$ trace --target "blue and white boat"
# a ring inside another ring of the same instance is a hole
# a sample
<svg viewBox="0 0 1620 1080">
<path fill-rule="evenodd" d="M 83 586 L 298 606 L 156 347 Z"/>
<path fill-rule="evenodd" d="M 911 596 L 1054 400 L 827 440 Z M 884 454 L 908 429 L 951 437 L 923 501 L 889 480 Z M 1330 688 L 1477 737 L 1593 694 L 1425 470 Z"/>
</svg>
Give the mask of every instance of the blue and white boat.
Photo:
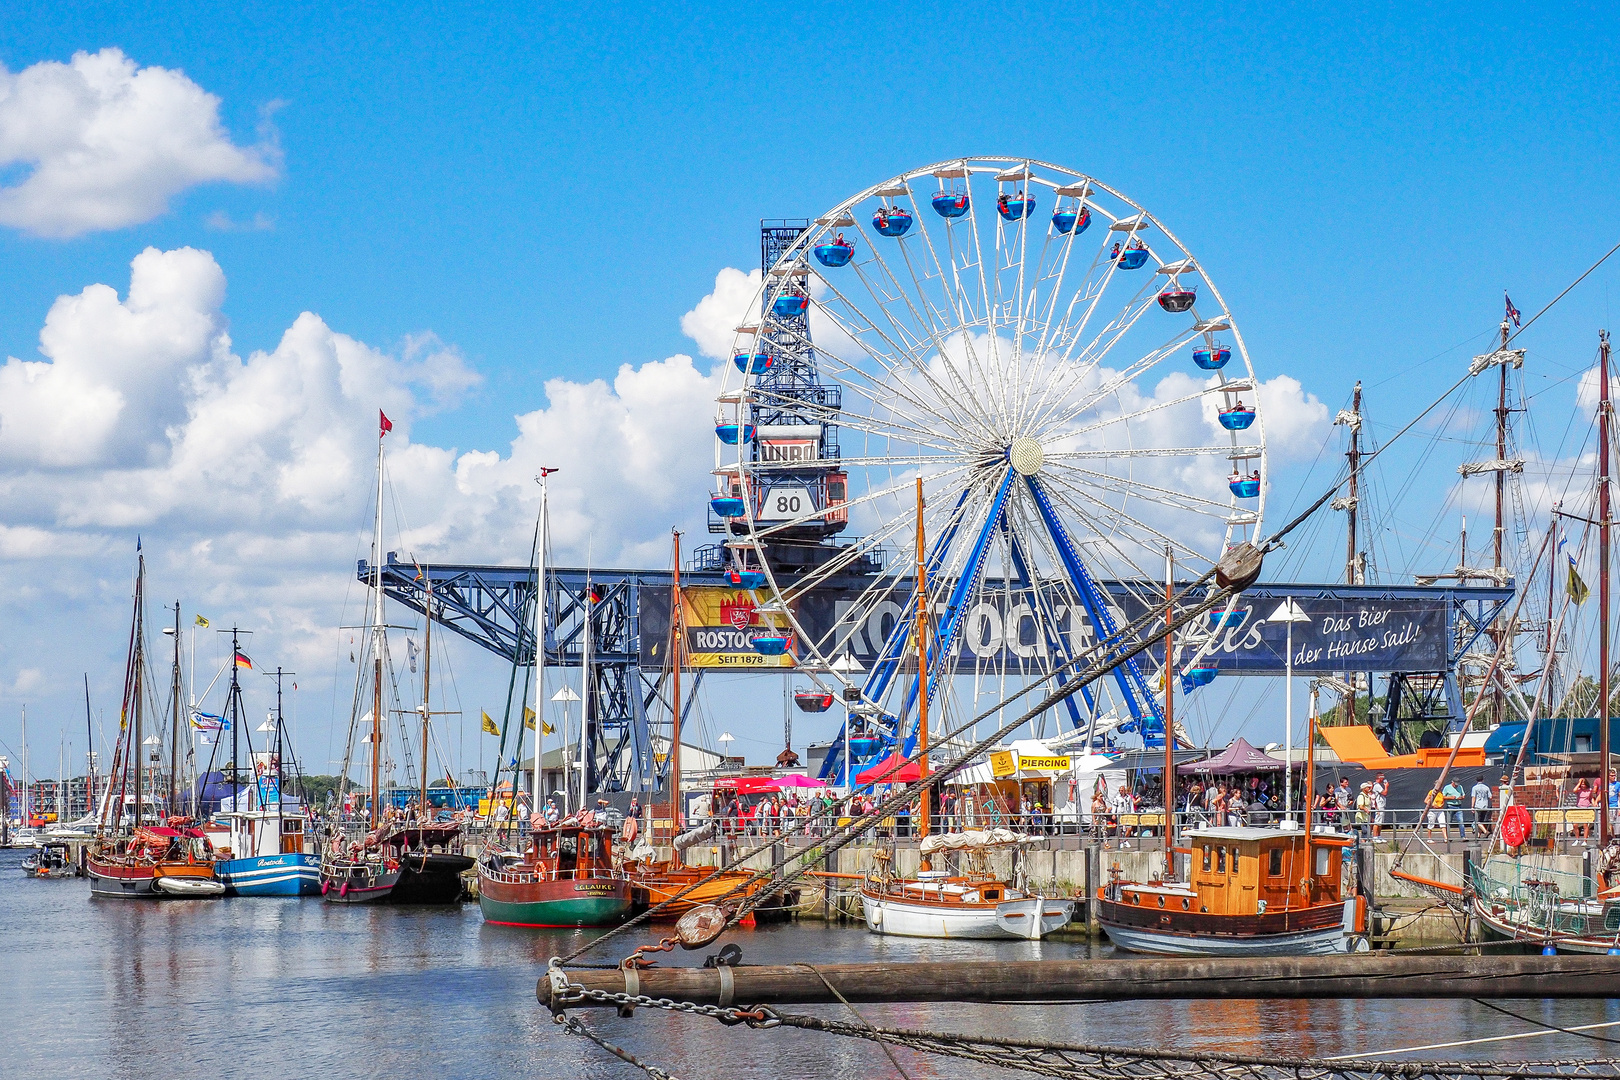
<svg viewBox="0 0 1620 1080">
<path fill-rule="evenodd" d="M 266 808 L 224 812 L 216 815 L 216 821 L 229 827 L 229 858 L 215 862 L 215 876 L 226 885 L 227 896 L 303 896 L 320 894 L 319 856 L 305 851 L 304 817 L 301 806 L 282 803 Z"/>
</svg>

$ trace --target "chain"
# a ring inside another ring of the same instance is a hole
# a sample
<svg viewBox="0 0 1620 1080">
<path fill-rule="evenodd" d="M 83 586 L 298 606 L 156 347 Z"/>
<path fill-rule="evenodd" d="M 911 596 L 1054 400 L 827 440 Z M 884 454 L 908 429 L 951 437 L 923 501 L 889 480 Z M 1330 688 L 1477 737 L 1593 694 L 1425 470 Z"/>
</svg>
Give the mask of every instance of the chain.
<svg viewBox="0 0 1620 1080">
<path fill-rule="evenodd" d="M 585 1037 L 616 1057 L 639 1068 L 654 1080 L 679 1080 L 674 1075 L 663 1070 L 658 1067 L 642 1061 L 622 1048 L 599 1036 L 578 1020 L 563 1013 L 556 1013 L 552 1019 L 567 1032 Z"/>
</svg>

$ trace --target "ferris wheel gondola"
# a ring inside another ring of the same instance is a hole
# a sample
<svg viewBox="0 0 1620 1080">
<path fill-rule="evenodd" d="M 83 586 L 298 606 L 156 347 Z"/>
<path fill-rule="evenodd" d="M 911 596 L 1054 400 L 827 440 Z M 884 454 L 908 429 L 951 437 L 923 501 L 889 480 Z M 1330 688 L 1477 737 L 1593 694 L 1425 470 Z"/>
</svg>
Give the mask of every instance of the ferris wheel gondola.
<svg viewBox="0 0 1620 1080">
<path fill-rule="evenodd" d="M 840 203 L 784 248 L 751 307 L 763 321 L 738 337 L 717 429 L 717 525 L 746 547 L 764 579 L 755 651 L 828 670 L 829 659 L 854 651 L 871 658 L 852 687 L 850 750 L 857 761 L 913 746 L 917 695 L 926 691 L 943 727 L 1093 651 L 1162 592 L 1166 552 L 1189 578 L 1211 567 L 1229 546 L 1258 536 L 1265 503 L 1265 449 L 1254 372 L 1235 320 L 1203 266 L 1157 216 L 1090 175 L 1032 160 L 964 158 L 903 173 Z M 1163 662 L 1146 654 L 1064 704 L 1060 718 L 1088 739 L 1132 732 L 1149 746 L 1163 739 Z M 910 548 L 918 523 L 911 492 L 919 474 L 927 496 L 923 515 L 935 652 L 926 689 L 908 663 L 910 575 L 882 572 L 886 553 Z M 830 628 L 801 619 L 798 604 L 822 586 L 853 578 L 860 588 Z M 1170 663 L 1184 688 L 1207 684 L 1216 668 L 1193 649 Z M 841 749 L 836 747 L 823 776 L 844 776 Z M 1049 220 L 1034 213 L 1046 197 L 1056 206 Z"/>
</svg>

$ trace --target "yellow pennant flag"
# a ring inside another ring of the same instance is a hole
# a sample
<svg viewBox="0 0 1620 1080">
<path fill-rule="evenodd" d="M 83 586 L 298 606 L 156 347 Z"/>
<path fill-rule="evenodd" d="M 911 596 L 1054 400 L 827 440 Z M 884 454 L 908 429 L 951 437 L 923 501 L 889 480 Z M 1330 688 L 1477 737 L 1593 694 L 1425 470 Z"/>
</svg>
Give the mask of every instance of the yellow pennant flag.
<svg viewBox="0 0 1620 1080">
<path fill-rule="evenodd" d="M 486 711 L 481 711 L 481 715 L 482 719 L 481 726 L 483 733 L 499 736 L 500 732 L 498 727 Z"/>
<path fill-rule="evenodd" d="M 535 722 L 536 714 L 532 708 L 525 706 L 524 711 L 524 724 L 528 729 L 533 730 L 535 726 Z M 542 730 L 544 734 L 549 735 L 555 734 L 555 730 L 553 726 L 546 722 L 542 722 Z"/>
</svg>

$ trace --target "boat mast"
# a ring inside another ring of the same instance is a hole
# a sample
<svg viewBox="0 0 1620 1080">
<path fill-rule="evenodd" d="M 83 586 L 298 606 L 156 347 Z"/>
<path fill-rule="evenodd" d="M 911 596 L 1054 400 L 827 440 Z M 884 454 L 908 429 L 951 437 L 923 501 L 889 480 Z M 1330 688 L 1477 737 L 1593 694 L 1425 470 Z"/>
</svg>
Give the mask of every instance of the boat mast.
<svg viewBox="0 0 1620 1080">
<path fill-rule="evenodd" d="M 1360 447 L 1359 436 L 1361 425 L 1362 385 L 1359 379 L 1354 387 L 1351 410 L 1347 413 L 1341 412 L 1334 422 L 1349 428 L 1349 447 L 1346 453 L 1348 464 L 1348 490 L 1342 500 L 1335 500 L 1334 506 L 1344 509 L 1347 521 L 1345 579 L 1346 584 L 1353 585 L 1364 583 L 1364 570 L 1357 549 L 1359 514 L 1359 471 L 1363 454 Z M 1357 722 L 1357 698 L 1359 691 L 1359 673 L 1349 672 L 1347 681 L 1350 687 L 1346 714 L 1342 722 L 1353 724 Z M 1372 690 L 1371 678 L 1369 674 L 1369 697 Z"/>
<path fill-rule="evenodd" d="M 586 762 L 590 747 L 589 724 L 591 701 L 590 669 L 591 659 L 593 606 L 592 599 L 594 587 L 588 566 L 585 593 L 583 600 L 584 609 L 582 659 L 582 712 L 579 736 L 577 769 L 579 782 L 579 796 L 578 811 L 584 813 L 587 783 Z M 572 791 L 572 781 L 565 778 L 565 788 Z"/>
<path fill-rule="evenodd" d="M 1174 880 L 1174 841 L 1175 771 L 1174 752 L 1175 748 L 1173 690 L 1175 673 L 1173 585 L 1174 564 L 1172 546 L 1168 541 L 1165 546 L 1166 562 L 1166 625 L 1164 661 L 1162 666 L 1164 685 L 1164 731 L 1165 749 L 1164 778 L 1162 786 L 1164 809 L 1165 866 L 1164 880 Z"/>
<path fill-rule="evenodd" d="M 1496 424 L 1496 454 L 1494 480 L 1493 580 L 1498 584 L 1505 582 L 1504 565 L 1504 494 L 1506 478 L 1507 422 L 1510 411 L 1507 406 L 1508 364 L 1498 364 L 1499 374 L 1498 403 L 1495 410 Z M 1500 724 L 1504 719 L 1504 702 L 1500 677 L 1492 685 L 1492 722 Z M 1497 648 L 1492 652 L 1498 652 L 1506 629 L 1498 619 L 1492 623 L 1490 638 Z M 1505 317 L 1500 325 L 1499 353 L 1505 352 L 1510 336 L 1509 322 Z"/>
<path fill-rule="evenodd" d="M 916 479 L 917 524 L 916 531 L 916 592 L 917 598 L 916 631 L 918 662 L 918 698 L 919 778 L 922 782 L 919 816 L 919 839 L 929 836 L 930 814 L 930 801 L 928 756 L 929 738 L 928 704 L 929 692 L 927 665 L 927 576 L 925 556 L 923 483 L 920 472 Z M 931 869 L 930 861 L 925 856 L 920 863 L 920 869 Z"/>
<path fill-rule="evenodd" d="M 373 698 L 371 748 L 370 808 L 369 825 L 374 831 L 379 823 L 380 771 L 383 695 L 383 653 L 386 642 L 384 624 L 384 602 L 382 586 L 382 554 L 384 438 L 392 425 L 380 410 L 379 439 L 378 445 L 376 505 L 372 556 L 373 586 Z"/>
<path fill-rule="evenodd" d="M 1599 745 L 1600 752 L 1597 847 L 1601 849 L 1607 845 L 1610 827 L 1609 804 L 1610 732 L 1610 547 L 1611 537 L 1609 444 L 1611 415 L 1609 372 L 1610 345 L 1608 331 L 1600 332 L 1599 475 L 1598 509 L 1599 531 L 1600 630 Z"/>
<path fill-rule="evenodd" d="M 136 624 L 134 648 L 135 655 L 134 674 L 131 692 L 134 698 L 134 730 L 131 751 L 134 762 L 134 778 L 135 800 L 134 824 L 137 829 L 142 825 L 143 809 L 142 789 L 143 785 L 143 695 L 141 691 L 144 680 L 144 555 L 140 553 L 138 543 L 138 572 L 136 590 Z"/>
<path fill-rule="evenodd" d="M 85 807 L 87 815 L 91 813 L 95 799 L 94 781 L 95 777 L 94 735 L 92 721 L 87 671 L 84 678 L 87 732 L 87 775 Z"/>
<path fill-rule="evenodd" d="M 175 618 L 173 632 L 174 642 L 171 681 L 171 734 L 169 812 L 173 814 L 178 813 L 180 778 L 179 738 L 181 713 L 180 618 L 180 602 L 178 598 L 174 607 Z"/>
<path fill-rule="evenodd" d="M 544 703 L 545 643 L 548 592 L 546 585 L 546 552 L 549 500 L 548 477 L 558 469 L 542 467 L 537 479 L 541 487 L 541 502 L 536 543 L 536 587 L 534 667 L 535 675 L 534 713 L 536 718 L 534 764 L 531 780 L 531 813 L 539 813 L 541 808 L 543 768 Z M 566 776 L 567 761 L 565 752 L 562 759 Z"/>
<path fill-rule="evenodd" d="M 429 725 L 431 714 L 431 645 L 433 614 L 433 601 L 431 581 L 424 573 L 426 600 L 426 618 L 424 648 L 423 689 L 421 706 L 421 747 L 420 788 L 418 809 L 419 823 L 425 824 L 428 818 Z"/>
<path fill-rule="evenodd" d="M 277 790 L 276 808 L 278 845 L 281 832 L 284 774 L 282 766 L 283 742 L 283 677 L 286 673 L 278 667 L 275 673 L 276 685 L 276 722 L 274 754 L 276 764 Z"/>
<path fill-rule="evenodd" d="M 669 781 L 671 796 L 670 810 L 672 863 L 677 866 L 682 864 L 682 853 L 673 843 L 680 833 L 679 813 L 681 806 L 679 761 L 681 742 L 682 708 L 681 668 L 684 639 L 681 615 L 680 571 L 681 563 L 680 541 L 682 533 L 673 529 L 673 569 L 671 603 L 671 658 L 673 685 L 672 704 L 672 732 L 669 753 Z"/>
<path fill-rule="evenodd" d="M 23 830 L 29 828 L 29 813 L 30 795 L 28 777 L 28 745 L 26 727 L 26 703 L 21 707 L 22 758 L 20 776 L 22 787 L 22 795 L 19 821 Z"/>
<path fill-rule="evenodd" d="M 238 628 L 233 626 L 231 631 L 233 656 L 230 666 L 231 680 L 228 696 L 227 721 L 230 725 L 232 734 L 231 757 L 231 795 L 234 811 L 243 811 L 240 796 L 243 786 L 239 764 L 238 731 L 245 719 L 244 711 L 241 704 L 239 677 L 239 659 L 241 655 L 239 645 Z"/>
</svg>

